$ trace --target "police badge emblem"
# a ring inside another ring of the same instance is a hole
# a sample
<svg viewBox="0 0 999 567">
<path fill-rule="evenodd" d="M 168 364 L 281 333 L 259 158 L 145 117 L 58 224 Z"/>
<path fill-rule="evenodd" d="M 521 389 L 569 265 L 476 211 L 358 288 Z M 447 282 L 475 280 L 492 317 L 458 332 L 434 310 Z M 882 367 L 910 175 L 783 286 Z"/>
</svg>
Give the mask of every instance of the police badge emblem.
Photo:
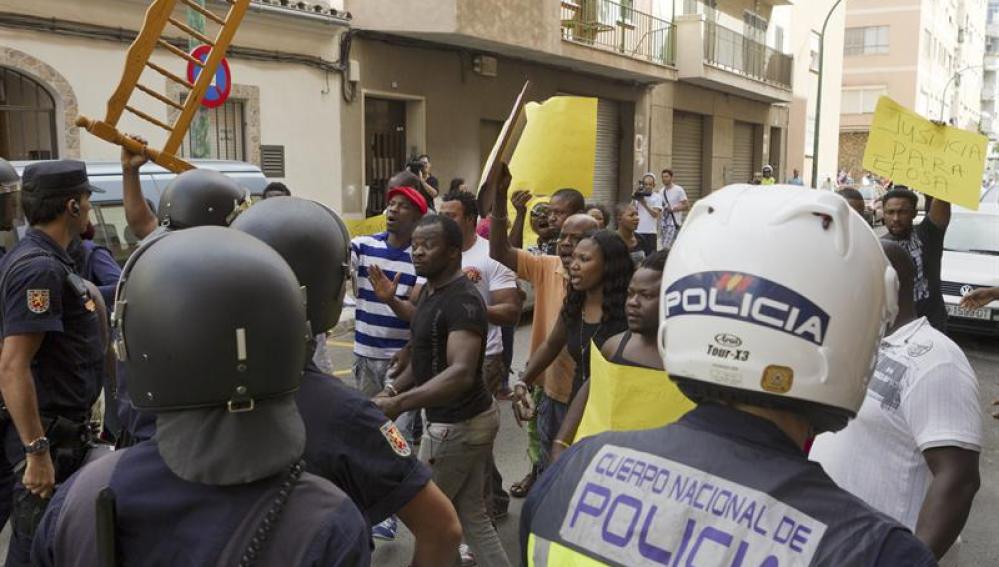
<svg viewBox="0 0 999 567">
<path fill-rule="evenodd" d="M 765 368 L 761 381 L 761 387 L 764 391 L 781 394 L 787 393 L 792 388 L 794 373 L 792 369 L 784 366 L 774 365 L 770 365 Z"/>
<path fill-rule="evenodd" d="M 50 305 L 50 291 L 47 289 L 27 289 L 27 304 L 29 311 L 36 314 L 40 314 L 48 312 Z"/>
<path fill-rule="evenodd" d="M 394 452 L 403 457 L 409 457 L 412 453 L 411 448 L 393 421 L 388 421 L 380 427 L 380 430 Z"/>
</svg>

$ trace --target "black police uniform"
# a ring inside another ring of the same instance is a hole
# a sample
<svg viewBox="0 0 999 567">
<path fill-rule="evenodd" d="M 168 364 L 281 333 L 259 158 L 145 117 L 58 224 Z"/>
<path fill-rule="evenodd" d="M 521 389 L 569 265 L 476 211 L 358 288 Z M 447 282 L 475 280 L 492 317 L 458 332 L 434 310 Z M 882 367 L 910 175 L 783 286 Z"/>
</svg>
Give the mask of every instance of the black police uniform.
<svg viewBox="0 0 999 567">
<path fill-rule="evenodd" d="M 521 537 L 523 564 L 532 567 L 567 564 L 575 557 L 584 556 L 615 565 L 689 565 L 737 567 L 782 567 L 786 565 L 916 567 L 937 565 L 930 551 L 899 523 L 876 511 L 835 485 L 817 463 L 810 462 L 799 448 L 770 421 L 726 407 L 708 404 L 695 408 L 673 425 L 637 432 L 612 432 L 585 439 L 568 450 L 545 474 L 531 492 L 522 512 Z"/>
<path fill-rule="evenodd" d="M 306 427 L 306 445 L 305 452 L 306 470 L 331 481 L 343 490 L 366 516 L 371 526 L 379 523 L 409 503 L 431 480 L 431 471 L 418 460 L 396 426 L 367 398 L 338 379 L 322 373 L 310 359 L 305 368 L 301 385 L 296 395 L 296 403 Z"/>
<path fill-rule="evenodd" d="M 304 369 L 301 386 L 294 398 L 306 428 L 305 458 L 307 471 L 331 481 L 346 493 L 367 518 L 369 526 L 377 524 L 402 508 L 426 486 L 431 478 L 430 469 L 418 461 L 394 424 L 368 399 L 336 378 L 323 373 L 310 358 Z M 137 443 L 153 438 L 155 434 L 155 414 L 138 410 L 128 400 L 119 401 L 119 414 L 130 438 Z"/>
<path fill-rule="evenodd" d="M 55 494 L 34 541 L 32 560 L 36 566 L 90 566 L 98 564 L 93 494 L 108 485 L 115 493 L 117 564 L 168 567 L 184 565 L 234 565 L 254 524 L 263 518 L 283 480 L 281 475 L 247 484 L 216 486 L 183 480 L 170 471 L 152 440 L 112 454 L 86 467 Z M 291 493 L 281 517 L 295 518 L 296 522 L 278 522 L 257 563 L 261 565 L 314 566 L 369 566 L 368 530 L 360 513 L 345 496 L 326 481 L 304 473 Z"/>
<path fill-rule="evenodd" d="M 3 337 L 24 334 L 44 333 L 45 337 L 31 364 L 40 415 L 50 441 L 57 483 L 64 481 L 81 465 L 86 452 L 86 434 L 90 408 L 98 397 L 103 367 L 103 353 L 100 326 L 95 304 L 80 287 L 80 279 L 73 273 L 74 264 L 65 250 L 44 232 L 31 227 L 23 238 L 0 262 Z M 17 475 L 14 492 L 13 529 L 8 560 L 15 557 L 26 564 L 33 530 L 44 504 L 26 491 Z M 25 458 L 22 442 L 12 421 L 5 415 L 3 433 L 6 456 L 10 463 L 22 463 Z"/>
</svg>

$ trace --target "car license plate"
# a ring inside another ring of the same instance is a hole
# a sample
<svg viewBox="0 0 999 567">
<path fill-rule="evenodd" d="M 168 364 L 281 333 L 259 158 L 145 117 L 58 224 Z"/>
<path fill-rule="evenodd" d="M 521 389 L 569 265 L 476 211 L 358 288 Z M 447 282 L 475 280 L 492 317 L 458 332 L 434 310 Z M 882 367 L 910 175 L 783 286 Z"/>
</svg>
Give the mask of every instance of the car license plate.
<svg viewBox="0 0 999 567">
<path fill-rule="evenodd" d="M 991 320 L 991 310 L 983 308 L 979 309 L 965 309 L 955 305 L 946 304 L 946 308 L 948 315 L 956 317 L 976 319 L 987 320 Z"/>
</svg>

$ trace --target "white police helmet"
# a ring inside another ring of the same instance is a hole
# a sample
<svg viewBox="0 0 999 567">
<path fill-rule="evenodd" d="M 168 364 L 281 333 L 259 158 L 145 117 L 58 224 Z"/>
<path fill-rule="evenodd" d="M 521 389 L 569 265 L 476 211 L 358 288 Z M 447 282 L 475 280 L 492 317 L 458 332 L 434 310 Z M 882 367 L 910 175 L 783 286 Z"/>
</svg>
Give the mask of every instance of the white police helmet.
<svg viewBox="0 0 999 567">
<path fill-rule="evenodd" d="M 726 187 L 697 202 L 671 250 L 662 279 L 659 343 L 665 369 L 691 400 L 724 399 L 794 411 L 808 418 L 817 432 L 840 430 L 861 406 L 875 361 L 880 340 L 896 315 L 898 280 L 872 230 L 837 195 L 786 185 L 763 187 L 742 184 Z"/>
</svg>

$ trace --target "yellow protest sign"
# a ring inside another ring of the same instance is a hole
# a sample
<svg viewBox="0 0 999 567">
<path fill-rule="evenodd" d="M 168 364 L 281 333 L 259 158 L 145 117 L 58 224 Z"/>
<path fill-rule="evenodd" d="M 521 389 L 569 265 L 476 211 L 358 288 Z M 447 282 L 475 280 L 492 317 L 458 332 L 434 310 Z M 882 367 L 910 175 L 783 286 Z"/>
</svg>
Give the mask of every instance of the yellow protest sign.
<svg viewBox="0 0 999 567">
<path fill-rule="evenodd" d="M 597 347 L 591 343 L 590 354 L 591 368 L 589 397 L 576 436 L 576 440 L 606 431 L 627 431 L 659 427 L 675 421 L 695 405 L 683 395 L 665 371 L 615 364 L 607 361 Z"/>
<path fill-rule="evenodd" d="M 540 104 L 531 102 L 525 106 L 526 124 L 514 151 L 509 166 L 512 177 L 511 192 L 520 189 L 526 189 L 537 195 L 550 195 L 559 188 L 570 187 L 578 190 L 586 197 L 592 195 L 596 147 L 597 99 L 588 97 L 555 96 Z"/>
<path fill-rule="evenodd" d="M 891 179 L 893 182 L 967 208 L 977 210 L 986 154 L 987 138 L 979 134 L 930 122 L 886 96 L 881 96 L 877 104 L 863 160 L 863 168 Z"/>
<path fill-rule="evenodd" d="M 362 219 L 343 219 L 351 238 L 363 235 L 369 235 L 386 231 L 386 220 L 383 213 L 378 215 Z"/>
</svg>

